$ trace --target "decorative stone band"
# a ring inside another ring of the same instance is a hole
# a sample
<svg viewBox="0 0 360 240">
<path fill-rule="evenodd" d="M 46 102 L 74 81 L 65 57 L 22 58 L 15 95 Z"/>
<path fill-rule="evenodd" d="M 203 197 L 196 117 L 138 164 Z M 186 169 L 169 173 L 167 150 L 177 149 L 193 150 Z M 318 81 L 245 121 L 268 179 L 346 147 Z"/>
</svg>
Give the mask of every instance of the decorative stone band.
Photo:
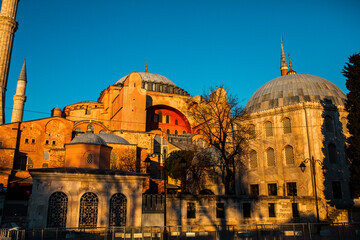
<svg viewBox="0 0 360 240">
<path fill-rule="evenodd" d="M 11 33 L 17 32 L 16 31 L 18 27 L 18 22 L 12 18 L 4 16 L 0 16 L 0 31 L 7 31 Z"/>
</svg>

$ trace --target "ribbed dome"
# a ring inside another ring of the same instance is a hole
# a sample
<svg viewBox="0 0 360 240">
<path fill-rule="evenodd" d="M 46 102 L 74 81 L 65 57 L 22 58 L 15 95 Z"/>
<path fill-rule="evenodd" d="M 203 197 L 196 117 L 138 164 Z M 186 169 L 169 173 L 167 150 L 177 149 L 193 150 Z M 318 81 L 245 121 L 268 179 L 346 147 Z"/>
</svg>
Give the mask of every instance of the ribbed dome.
<svg viewBox="0 0 360 240">
<path fill-rule="evenodd" d="M 100 137 L 99 136 L 92 133 L 86 132 L 88 133 L 81 134 L 76 136 L 69 144 L 87 144 L 102 145 L 107 146 L 106 142 Z"/>
<path fill-rule="evenodd" d="M 106 143 L 121 144 L 131 144 L 128 141 L 121 137 L 114 134 L 111 134 L 102 132 L 97 135 L 102 138 Z"/>
<path fill-rule="evenodd" d="M 303 102 L 320 102 L 325 99 L 331 100 L 334 105 L 344 105 L 346 97 L 343 91 L 334 84 L 322 78 L 316 76 L 305 74 L 293 74 L 291 75 L 287 75 L 276 78 L 266 83 L 254 93 L 246 105 L 245 110 L 249 113 L 258 112 L 279 107 L 291 105 Z"/>
<path fill-rule="evenodd" d="M 147 72 L 136 72 L 139 73 L 143 81 L 146 82 L 160 83 L 167 84 L 171 85 L 176 86 L 172 81 L 165 77 L 161 75 L 153 73 Z M 116 84 L 123 83 L 126 79 L 129 76 L 127 75 L 126 75 L 116 82 Z"/>
</svg>

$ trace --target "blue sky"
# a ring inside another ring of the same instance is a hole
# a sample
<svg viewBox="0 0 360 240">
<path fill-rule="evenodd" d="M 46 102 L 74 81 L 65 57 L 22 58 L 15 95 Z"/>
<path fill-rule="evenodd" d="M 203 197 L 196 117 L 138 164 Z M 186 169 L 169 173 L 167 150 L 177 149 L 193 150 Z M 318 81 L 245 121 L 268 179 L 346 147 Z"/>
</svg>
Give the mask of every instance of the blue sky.
<svg viewBox="0 0 360 240">
<path fill-rule="evenodd" d="M 19 2 L 17 17 L 19 27 L 15 35 L 6 98 L 6 122 L 10 121 L 16 83 L 25 56 L 27 60 L 28 86 L 27 87 L 24 120 L 48 117 L 52 108 L 58 106 L 62 108 L 77 101 L 97 100 L 101 91 L 114 83 L 123 76 L 135 71 L 144 71 L 147 60 L 148 70 L 165 76 L 194 96 L 200 94 L 209 87 L 223 85 L 239 97 L 241 104 L 244 106 L 253 93 L 265 83 L 280 75 L 280 38 L 283 37 L 285 51 L 291 55 L 294 70 L 300 73 L 306 73 L 322 77 L 334 83 L 346 92 L 345 79 L 342 75 L 342 69 L 349 56 L 360 51 L 360 1 L 356 0 L 269 1 L 191 0 L 106 0 L 102 1 L 88 0 L 27 0 Z"/>
</svg>

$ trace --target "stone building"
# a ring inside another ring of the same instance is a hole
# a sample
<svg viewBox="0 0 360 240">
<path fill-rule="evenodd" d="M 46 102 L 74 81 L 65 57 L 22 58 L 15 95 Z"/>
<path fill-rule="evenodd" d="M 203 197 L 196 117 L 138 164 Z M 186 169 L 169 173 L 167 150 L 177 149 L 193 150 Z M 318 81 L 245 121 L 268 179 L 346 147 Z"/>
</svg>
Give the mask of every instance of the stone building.
<svg viewBox="0 0 360 240">
<path fill-rule="evenodd" d="M 30 226 L 45 226 L 48 206 L 52 198 L 61 199 L 76 206 L 64 226 L 79 226 L 77 214 L 83 194 L 87 194 L 86 198 L 101 202 L 100 214 L 108 213 L 108 202 L 114 194 L 123 200 L 121 193 L 137 208 L 129 208 L 139 213 L 142 202 L 141 194 L 151 185 L 157 185 L 161 193 L 161 174 L 152 177 L 154 181 L 141 185 L 146 169 L 144 162 L 147 156 L 151 157 L 151 169 L 162 172 L 164 158 L 171 152 L 200 141 L 203 137 L 199 133 L 198 125 L 188 112 L 189 102 L 202 103 L 201 96 L 191 96 L 165 76 L 148 72 L 147 67 L 144 72 L 134 72 L 122 77 L 101 92 L 97 100 L 89 99 L 66 106 L 62 109 L 55 107 L 49 117 L 22 122 L 27 80 L 25 62 L 19 77 L 17 89 L 14 98 L 14 109 L 11 123 L 4 124 L 4 101 L 14 32 L 18 29 L 15 19 L 18 0 L 3 0 L 0 15 L 0 182 L 14 198 L 6 200 L 3 209 L 23 209 L 18 213 L 4 214 L 3 220 L 15 221 L 26 217 L 27 200 L 31 194 Z M 249 126 L 249 147 L 247 156 L 243 159 L 246 169 L 237 170 L 236 196 L 224 196 L 224 186 L 210 180 L 200 192 L 207 194 L 200 196 L 169 196 L 168 224 L 190 223 L 195 224 L 225 224 L 279 222 L 317 220 L 346 220 L 344 209 L 352 205 L 348 185 L 348 170 L 344 152 L 345 139 L 347 135 L 344 105 L 345 95 L 340 89 L 327 80 L 309 74 L 297 74 L 292 68 L 291 61 L 289 71 L 283 46 L 281 42 L 281 76 L 267 83 L 256 91 L 246 106 L 248 118 L 238 124 Z M 111 221 L 103 217 L 96 220 L 96 226 L 107 226 Z M 141 225 L 140 221 L 128 220 L 127 225 Z M 95 142 L 91 143 L 86 132 L 90 129 Z M 101 179 L 99 186 L 94 186 L 93 179 Z M 71 179 L 85 179 L 77 184 Z M 119 192 L 115 185 L 127 190 Z M 40 213 L 44 218 L 35 218 Z M 51 186 L 44 183 L 51 182 Z"/>
<path fill-rule="evenodd" d="M 348 182 L 349 172 L 344 150 L 346 137 L 348 134 L 346 126 L 347 122 L 344 107 L 346 96 L 337 86 L 322 78 L 312 75 L 296 73 L 292 68 L 291 61 L 289 72 L 283 47 L 281 44 L 281 76 L 266 83 L 253 94 L 246 106 L 248 117 L 245 123 L 249 129 L 250 140 L 246 165 L 248 170 L 242 177 L 246 190 L 253 196 L 257 196 L 262 204 L 262 212 L 265 220 L 270 221 L 275 218 L 289 221 L 296 217 L 317 218 L 316 201 L 315 197 L 318 197 L 318 210 L 320 220 L 346 219 L 346 214 L 336 209 L 348 209 L 352 204 Z M 298 166 L 305 164 L 303 170 Z M 310 164 L 314 162 L 314 170 Z"/>
<path fill-rule="evenodd" d="M 66 144 L 64 167 L 30 169 L 30 173 L 33 179 L 33 188 L 29 203 L 28 228 L 35 228 L 50 227 L 67 228 L 80 228 L 128 226 L 141 226 L 143 181 L 148 177 L 144 173 L 128 172 L 110 169 L 110 155 L 111 149 L 101 137 L 92 133 L 90 129 L 85 133 L 74 138 L 70 143 Z"/>
</svg>

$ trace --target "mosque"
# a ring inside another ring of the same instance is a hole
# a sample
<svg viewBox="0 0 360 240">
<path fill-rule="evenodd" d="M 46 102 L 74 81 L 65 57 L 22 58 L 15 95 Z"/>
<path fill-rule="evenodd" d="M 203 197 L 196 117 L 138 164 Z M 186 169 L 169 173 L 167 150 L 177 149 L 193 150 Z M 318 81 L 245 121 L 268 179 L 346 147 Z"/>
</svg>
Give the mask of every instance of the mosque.
<svg viewBox="0 0 360 240">
<path fill-rule="evenodd" d="M 165 156 L 173 151 L 203 139 L 196 123 L 188 113 L 189 102 L 201 102 L 201 96 L 191 96 L 165 76 L 149 72 L 146 66 L 145 72 L 134 72 L 122 77 L 100 93 L 98 100 L 86 100 L 66 106 L 62 109 L 54 107 L 50 117 L 26 121 L 22 120 L 26 95 L 27 74 L 25 61 L 20 74 L 15 95 L 11 123 L 4 123 L 4 101 L 13 37 L 17 27 L 15 18 L 18 0 L 3 0 L 0 16 L 0 81 L 1 85 L 0 120 L 0 182 L 7 191 L 0 203 L 3 214 L 3 221 L 20 221 L 25 218 L 29 227 L 74 227 L 143 226 L 162 222 L 153 220 L 161 217 L 158 212 L 144 211 L 144 193 L 156 185 L 157 193 L 161 193 L 161 177 L 149 176 L 145 160 L 151 156 L 151 167 L 161 172 Z M 307 74 L 299 74 L 292 69 L 292 63 L 288 66 L 283 45 L 281 41 L 281 76 L 268 82 L 257 90 L 244 108 L 248 117 L 238 123 L 249 128 L 249 140 L 248 153 L 243 158 L 245 170 L 237 171 L 236 196 L 227 196 L 215 184 L 208 184 L 205 189 L 208 194 L 198 198 L 188 196 L 168 195 L 167 225 L 176 225 L 180 222 L 188 224 L 221 224 L 226 219 L 226 224 L 313 221 L 348 221 L 346 209 L 352 205 L 348 183 L 349 173 L 344 151 L 347 128 L 347 114 L 344 109 L 345 94 L 334 84 L 322 78 Z M 172 184 L 173 189 L 178 192 L 177 186 Z"/>
</svg>

